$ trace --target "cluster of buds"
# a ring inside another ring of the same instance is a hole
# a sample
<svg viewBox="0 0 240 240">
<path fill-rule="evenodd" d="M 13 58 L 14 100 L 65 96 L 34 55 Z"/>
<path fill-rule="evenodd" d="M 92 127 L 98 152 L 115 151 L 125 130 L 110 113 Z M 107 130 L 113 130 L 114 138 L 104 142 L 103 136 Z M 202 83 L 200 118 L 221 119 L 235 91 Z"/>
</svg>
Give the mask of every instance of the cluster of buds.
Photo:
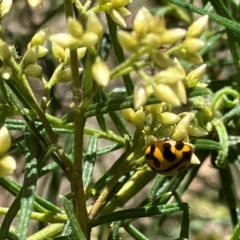
<svg viewBox="0 0 240 240">
<path fill-rule="evenodd" d="M 16 168 L 16 163 L 15 159 L 11 156 L 7 154 L 7 152 L 9 149 L 11 145 L 11 138 L 7 128 L 4 125 L 0 130 L 0 177 L 4 177 L 8 176 L 12 174 Z"/>
<path fill-rule="evenodd" d="M 0 18 L 1 20 L 7 15 L 10 10 L 12 6 L 12 0 L 1 0 L 0 3 Z"/>
<path fill-rule="evenodd" d="M 158 18 L 154 17 L 146 8 L 141 8 L 138 12 L 133 23 L 133 30 L 131 33 L 124 31 L 118 31 L 117 35 L 120 45 L 125 49 L 139 57 L 148 55 L 149 60 L 155 64 L 161 71 L 156 72 L 155 76 L 150 76 L 141 70 L 138 70 L 138 74 L 142 77 L 142 81 L 139 85 L 135 87 L 134 94 L 134 107 L 137 109 L 145 104 L 148 98 L 153 94 L 162 102 L 166 102 L 175 106 L 179 106 L 182 104 L 186 104 L 186 86 L 192 87 L 197 85 L 205 70 L 206 65 L 201 66 L 198 70 L 187 75 L 184 69 L 177 59 L 172 60 L 170 56 L 172 54 L 177 54 L 185 60 L 191 63 L 201 63 L 202 59 L 198 52 L 204 45 L 203 41 L 199 39 L 207 25 L 208 17 L 204 16 L 200 18 L 190 26 L 188 30 L 179 28 L 167 30 L 162 17 Z"/>
<path fill-rule="evenodd" d="M 98 0 L 99 4 L 98 8 L 103 10 L 109 14 L 113 20 L 114 21 L 119 25 L 123 27 L 126 27 L 126 21 L 125 23 L 124 17 L 131 15 L 131 13 L 125 6 L 132 2 L 132 0 Z"/>
<path fill-rule="evenodd" d="M 178 115 L 171 112 L 166 111 L 167 109 L 167 105 L 163 103 L 159 104 L 157 104 L 151 105 L 146 107 L 146 112 L 149 114 L 148 117 L 156 116 L 157 118 L 157 123 L 154 130 L 154 134 L 159 138 L 170 138 L 176 141 L 182 141 L 189 142 L 189 136 L 199 137 L 204 136 L 208 134 L 206 130 L 201 127 L 197 124 L 193 122 L 193 120 L 195 116 L 195 114 L 190 112 L 185 112 L 178 114 Z M 149 135 L 149 130 L 148 128 L 145 129 L 146 135 Z M 153 134 L 152 131 L 150 134 Z"/>
<path fill-rule="evenodd" d="M 121 110 L 121 113 L 124 119 L 133 124 L 137 127 L 142 127 L 145 122 L 145 111 L 144 113 L 143 108 L 141 108 L 135 111 L 133 109 L 129 108 L 127 109 L 125 109 Z"/>
<path fill-rule="evenodd" d="M 55 58 L 60 62 L 67 64 L 70 60 L 70 50 L 73 49 L 77 50 L 77 54 L 78 60 L 82 59 L 85 54 L 87 49 L 94 49 L 96 45 L 100 42 L 103 34 L 103 27 L 99 19 L 94 12 L 90 12 L 88 16 L 86 23 L 86 28 L 84 29 L 81 23 L 75 19 L 70 16 L 67 20 L 67 27 L 68 33 L 62 33 L 54 34 L 49 37 L 50 41 L 52 41 L 52 51 Z M 108 83 L 110 79 L 110 71 L 105 62 L 100 59 L 100 57 L 97 57 L 92 67 L 92 74 L 94 79 L 100 86 L 105 87 Z M 67 68 L 59 72 L 59 76 L 65 76 L 58 78 L 58 82 L 66 82 L 71 80 L 71 72 L 70 68 Z M 79 69 L 80 73 L 83 69 Z"/>
<path fill-rule="evenodd" d="M 103 27 L 99 19 L 94 12 L 90 12 L 87 18 L 86 24 L 86 28 L 84 29 L 81 23 L 77 20 L 71 17 L 70 16 L 67 20 L 67 27 L 68 33 L 60 33 L 54 34 L 49 37 L 50 40 L 59 46 L 64 49 L 77 49 L 81 47 L 93 48 L 96 44 L 98 44 L 102 37 L 103 33 Z M 61 56 L 61 53 L 57 54 L 57 55 Z M 63 56 L 64 55 L 64 51 L 62 51 Z"/>
</svg>

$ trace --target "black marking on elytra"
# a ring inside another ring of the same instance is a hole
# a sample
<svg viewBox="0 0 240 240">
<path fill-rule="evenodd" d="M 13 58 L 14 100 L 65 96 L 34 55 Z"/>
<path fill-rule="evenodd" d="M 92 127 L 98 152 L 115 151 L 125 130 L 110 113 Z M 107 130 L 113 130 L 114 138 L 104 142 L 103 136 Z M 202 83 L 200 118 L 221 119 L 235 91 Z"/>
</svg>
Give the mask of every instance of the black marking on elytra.
<svg viewBox="0 0 240 240">
<path fill-rule="evenodd" d="M 153 163 L 156 168 L 160 168 L 161 163 L 159 162 L 158 158 L 156 158 L 151 152 L 147 154 L 146 155 L 146 159 L 149 161 L 153 161 Z M 155 171 L 157 170 L 155 169 L 154 169 Z"/>
<path fill-rule="evenodd" d="M 183 162 L 189 162 L 187 161 L 191 162 L 190 161 L 193 151 L 189 151 L 191 152 L 183 152 L 183 158 L 178 162 L 172 165 L 168 168 L 163 170 L 164 171 L 160 171 L 164 173 L 165 172 L 169 172 L 175 169 L 178 169 L 179 165 L 180 167 Z M 185 168 L 188 166 L 182 166 Z M 181 166 L 180 168 L 182 168 Z"/>
<path fill-rule="evenodd" d="M 182 162 L 185 161 L 187 161 L 191 159 L 193 152 L 193 150 L 185 152 L 182 152 Z"/>
<path fill-rule="evenodd" d="M 175 155 L 171 150 L 171 146 L 172 148 L 171 144 L 167 143 L 164 143 L 163 146 L 163 153 L 162 153 L 164 158 L 168 161 L 171 162 L 175 161 L 176 157 L 176 153 Z"/>
<path fill-rule="evenodd" d="M 155 149 L 156 148 L 154 144 L 152 144 L 150 150 L 150 154 L 153 155 L 154 155 Z"/>
<path fill-rule="evenodd" d="M 184 148 L 184 143 L 180 142 L 176 142 L 175 148 L 180 151 Z"/>
<path fill-rule="evenodd" d="M 160 166 L 160 163 L 157 157 L 154 156 L 155 151 L 156 147 L 153 143 L 150 148 L 150 152 L 147 154 L 146 155 L 147 160 L 152 161 L 153 161 L 154 166 L 157 168 L 161 167 Z"/>
</svg>

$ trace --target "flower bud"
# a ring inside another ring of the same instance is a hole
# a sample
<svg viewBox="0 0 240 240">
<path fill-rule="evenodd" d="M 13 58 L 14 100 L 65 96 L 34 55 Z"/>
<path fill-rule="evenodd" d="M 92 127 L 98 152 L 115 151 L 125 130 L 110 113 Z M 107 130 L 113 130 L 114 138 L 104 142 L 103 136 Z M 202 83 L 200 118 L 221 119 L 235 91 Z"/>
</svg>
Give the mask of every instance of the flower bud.
<svg viewBox="0 0 240 240">
<path fill-rule="evenodd" d="M 10 10 L 12 6 L 12 0 L 4 0 L 0 1 L 0 17 L 2 20 L 7 13 L 8 15 L 8 13 Z"/>
<path fill-rule="evenodd" d="M 1 45 L 0 46 L 0 57 L 3 62 L 5 62 L 9 61 L 12 56 L 11 50 L 10 50 L 8 45 L 4 43 Z"/>
<path fill-rule="evenodd" d="M 4 125 L 0 130 L 0 156 L 7 152 L 11 146 L 11 138 L 8 130 Z"/>
<path fill-rule="evenodd" d="M 179 28 L 174 29 L 164 31 L 161 35 L 161 38 L 162 44 L 173 44 L 177 42 L 186 36 L 187 31 L 183 29 Z"/>
<path fill-rule="evenodd" d="M 126 23 L 123 17 L 122 16 L 117 10 L 113 9 L 110 11 L 110 15 L 113 21 L 117 23 L 119 25 L 125 28 L 126 28 Z"/>
<path fill-rule="evenodd" d="M 28 0 L 28 4 L 32 7 L 34 8 L 39 6 L 42 5 L 42 0 Z"/>
<path fill-rule="evenodd" d="M 104 87 L 108 85 L 110 78 L 110 73 L 109 69 L 105 63 L 105 62 L 101 60 L 96 62 L 95 62 L 92 67 L 92 74 L 94 79 L 100 86 Z"/>
<path fill-rule="evenodd" d="M 181 104 L 181 103 L 178 97 L 170 87 L 164 84 L 154 84 L 153 86 L 154 94 L 160 101 L 172 104 L 175 106 L 180 106 Z"/>
<path fill-rule="evenodd" d="M 57 82 L 62 83 L 64 83 L 72 81 L 72 73 L 70 68 L 66 68 L 66 69 L 61 70 L 63 71 L 58 72 L 57 77 Z M 83 70 L 84 69 L 80 68 L 78 70 L 79 76 Z"/>
<path fill-rule="evenodd" d="M 206 64 L 204 64 L 202 65 L 189 73 L 186 78 L 186 80 L 188 87 L 195 87 L 201 79 L 205 72 L 206 68 Z"/>
<path fill-rule="evenodd" d="M 154 17 L 152 14 L 148 16 L 149 24 L 150 28 L 150 32 L 156 33 L 158 34 L 162 34 L 165 30 L 166 32 L 165 22 L 163 17 L 161 16 L 157 17 L 159 18 L 154 18 Z"/>
<path fill-rule="evenodd" d="M 65 49 L 66 48 L 75 49 L 81 46 L 81 41 L 71 35 L 67 33 L 56 33 L 58 34 L 54 34 L 49 37 L 50 41 L 55 43 L 59 45 L 60 46 Z"/>
<path fill-rule="evenodd" d="M 133 28 L 134 30 L 137 34 L 137 36 L 141 37 L 145 35 L 149 32 L 149 24 L 148 17 L 150 14 L 150 12 L 144 7 L 142 7 L 137 13 L 134 19 L 133 24 Z"/>
<path fill-rule="evenodd" d="M 87 19 L 86 25 L 86 29 L 87 31 L 95 33 L 98 37 L 100 39 L 102 38 L 103 32 L 103 27 L 99 19 L 95 13 L 93 12 L 91 12 Z"/>
<path fill-rule="evenodd" d="M 142 106 L 147 102 L 148 96 L 144 87 L 142 86 L 137 86 L 134 88 L 133 97 L 134 109 L 138 109 Z"/>
<path fill-rule="evenodd" d="M 3 65 L 0 72 L 1 76 L 1 78 L 5 80 L 9 80 L 11 78 L 12 74 L 12 70 L 9 66 L 5 65 Z"/>
<path fill-rule="evenodd" d="M 155 49 L 159 48 L 162 44 L 161 40 L 161 36 L 159 34 L 153 33 L 148 33 L 144 38 L 142 42 L 146 44 L 146 45 L 151 47 Z"/>
<path fill-rule="evenodd" d="M 163 112 L 163 111 L 166 107 L 166 103 L 160 103 L 156 104 L 152 104 L 147 106 L 146 107 L 147 112 L 148 112 L 154 115 L 157 115 Z"/>
<path fill-rule="evenodd" d="M 214 116 L 213 117 L 213 113 L 209 107 L 202 107 L 200 111 L 199 111 L 197 115 L 202 118 L 203 122 L 208 122 L 212 121 Z"/>
<path fill-rule="evenodd" d="M 161 124 L 168 125 L 172 125 L 177 123 L 182 119 L 179 116 L 173 113 L 169 112 L 164 112 L 158 115 L 158 120 Z"/>
<path fill-rule="evenodd" d="M 186 76 L 186 74 L 184 69 L 180 63 L 179 62 L 177 58 L 174 58 L 174 65 L 175 63 L 174 67 L 179 71 L 177 72 L 181 73 L 184 77 L 185 75 L 184 79 Z"/>
<path fill-rule="evenodd" d="M 162 138 L 168 138 L 173 135 L 175 127 L 173 126 L 167 125 L 163 125 L 157 130 L 156 134 Z"/>
<path fill-rule="evenodd" d="M 78 60 L 82 59 L 85 55 L 87 48 L 85 47 L 80 47 L 82 48 L 78 48 L 77 51 L 77 56 Z"/>
<path fill-rule="evenodd" d="M 194 117 L 195 115 L 193 113 L 190 113 L 186 114 L 176 126 L 175 131 L 181 130 L 183 129 L 187 130 L 190 124 L 190 123 Z"/>
<path fill-rule="evenodd" d="M 176 141 L 184 141 L 188 142 L 189 140 L 188 135 L 186 129 L 181 129 L 177 128 L 179 129 L 175 129 L 173 134 L 172 134 L 171 138 Z"/>
<path fill-rule="evenodd" d="M 12 156 L 8 155 L 3 155 L 0 159 L 0 177 L 4 177 L 8 176 L 12 174 L 16 168 L 16 162 L 14 158 Z"/>
<path fill-rule="evenodd" d="M 174 64 L 173 63 L 172 61 L 167 54 L 162 52 L 163 51 L 159 51 L 155 49 L 152 52 L 151 50 L 150 56 L 154 63 L 158 66 L 163 67 L 161 68 L 166 68 Z"/>
<path fill-rule="evenodd" d="M 64 60 L 65 56 L 65 52 L 63 48 L 54 42 L 52 42 L 52 52 L 54 57 L 60 62 L 62 62 Z"/>
<path fill-rule="evenodd" d="M 78 60 L 82 59 L 84 56 L 86 52 L 87 48 L 85 47 L 81 47 L 77 49 L 77 56 Z M 70 49 L 65 49 L 65 63 L 69 63 L 70 61 Z"/>
<path fill-rule="evenodd" d="M 68 17 L 67 20 L 67 29 L 69 34 L 70 34 L 74 37 L 78 39 L 81 38 L 82 35 L 84 31 L 81 23 L 77 20 L 71 17 Z"/>
<path fill-rule="evenodd" d="M 147 136 L 147 137 L 145 141 L 145 146 L 149 146 L 153 143 L 159 140 L 155 137 L 156 136 L 151 135 Z"/>
<path fill-rule="evenodd" d="M 42 46 L 38 45 L 36 46 L 33 47 L 33 48 L 38 54 L 38 58 L 44 57 L 48 52 L 48 49 Z"/>
<path fill-rule="evenodd" d="M 133 36 L 133 35 L 125 31 L 120 30 L 118 31 L 117 32 L 117 36 L 119 43 L 121 46 L 123 48 L 132 52 L 133 52 L 137 51 L 137 47 L 138 43 L 136 39 Z"/>
<path fill-rule="evenodd" d="M 26 66 L 24 70 L 24 72 L 27 76 L 34 77 L 40 77 L 42 72 L 42 67 L 37 64 L 30 64 Z"/>
<path fill-rule="evenodd" d="M 179 81 L 181 81 L 186 77 L 174 66 L 172 67 L 170 67 L 165 70 L 159 72 L 155 77 L 155 79 L 156 83 L 160 83 L 170 85 L 174 85 Z"/>
<path fill-rule="evenodd" d="M 187 103 L 187 99 L 186 90 L 184 85 L 182 81 L 178 81 L 176 84 L 171 86 L 172 88 L 172 89 L 179 98 L 181 102 L 181 103 L 185 104 Z"/>
<path fill-rule="evenodd" d="M 133 1 L 131 0 L 111 0 L 112 6 L 111 4 L 112 8 L 121 8 L 127 5 Z"/>
<path fill-rule="evenodd" d="M 38 45 L 43 45 L 47 38 L 48 38 L 49 34 L 50 33 L 49 28 L 44 28 L 46 29 L 41 30 L 35 34 L 32 38 L 30 42 L 30 47 L 32 47 Z"/>
<path fill-rule="evenodd" d="M 82 37 L 81 39 L 82 41 L 82 45 L 86 47 L 91 47 L 95 45 L 99 42 L 99 39 L 97 34 L 93 32 L 85 32 Z"/>
<path fill-rule="evenodd" d="M 132 120 L 134 113 L 133 109 L 129 108 L 128 109 L 124 109 L 120 111 L 122 116 L 126 121 L 131 122 L 132 122 Z"/>
<path fill-rule="evenodd" d="M 31 48 L 29 49 L 28 49 L 24 56 L 22 60 L 23 65 L 26 66 L 30 64 L 35 64 L 37 62 L 38 56 L 38 48 Z"/>
<path fill-rule="evenodd" d="M 187 38 L 191 37 L 192 38 L 199 38 L 201 36 L 205 29 L 208 23 L 208 15 L 207 15 L 200 17 L 198 20 L 194 21 L 190 27 L 188 28 L 187 37 Z"/>
<path fill-rule="evenodd" d="M 197 52 L 202 49 L 202 48 L 205 44 L 206 43 L 201 40 L 196 38 L 186 38 L 182 43 L 181 45 L 186 51 L 190 53 Z"/>
<path fill-rule="evenodd" d="M 123 7 L 122 8 L 118 8 L 118 11 L 122 17 L 125 17 L 131 15 L 131 13 L 127 8 Z"/>
<path fill-rule="evenodd" d="M 179 53 L 181 57 L 181 58 L 190 63 L 195 64 L 199 64 L 203 62 L 203 60 L 201 56 L 196 52 L 192 53 L 179 51 Z"/>
<path fill-rule="evenodd" d="M 208 133 L 207 131 L 198 125 L 194 123 L 190 123 L 187 132 L 188 130 L 188 134 L 191 136 L 199 137 L 207 135 Z"/>
<path fill-rule="evenodd" d="M 134 113 L 132 118 L 132 122 L 135 126 L 140 127 L 145 123 L 145 114 L 142 109 L 140 109 L 135 112 Z"/>
</svg>

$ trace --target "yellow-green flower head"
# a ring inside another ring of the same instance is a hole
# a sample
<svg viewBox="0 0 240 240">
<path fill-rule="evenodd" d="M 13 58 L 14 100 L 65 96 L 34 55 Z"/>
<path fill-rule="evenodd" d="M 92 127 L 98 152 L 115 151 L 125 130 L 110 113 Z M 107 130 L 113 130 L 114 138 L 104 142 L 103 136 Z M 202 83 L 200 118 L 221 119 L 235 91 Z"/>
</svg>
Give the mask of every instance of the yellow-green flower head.
<svg viewBox="0 0 240 240">
<path fill-rule="evenodd" d="M 5 62 L 9 61 L 12 56 L 12 53 L 9 47 L 6 43 L 2 43 L 1 45 L 0 43 L 0 59 L 4 62 Z"/>
<path fill-rule="evenodd" d="M 132 52 L 138 51 L 137 50 L 138 42 L 137 40 L 132 34 L 125 31 L 119 30 L 118 32 L 117 30 L 117 35 L 118 41 L 122 48 L 123 48 Z"/>
<path fill-rule="evenodd" d="M 12 0 L 1 0 L 0 3 L 0 19 L 3 19 L 8 12 L 9 12 L 12 6 Z"/>
<path fill-rule="evenodd" d="M 146 91 L 146 90 L 144 86 L 137 86 L 134 88 L 133 97 L 134 109 L 138 109 L 146 103 L 149 96 Z"/>
<path fill-rule="evenodd" d="M 111 0 L 111 6 L 114 8 L 121 8 L 127 5 L 133 1 L 131 0 Z"/>
<path fill-rule="evenodd" d="M 131 122 L 132 122 L 132 119 L 134 114 L 134 110 L 131 108 L 127 108 L 129 109 L 124 109 L 120 111 L 122 116 L 126 121 Z"/>
<path fill-rule="evenodd" d="M 52 43 L 52 51 L 54 58 L 56 58 L 59 62 L 63 62 L 65 58 L 65 53 L 64 48 L 58 45 L 57 43 L 53 42 Z"/>
<path fill-rule="evenodd" d="M 119 10 L 114 9 L 110 10 L 110 13 L 109 13 L 113 21 L 117 23 L 119 25 L 125 28 L 127 27 L 125 26 L 127 26 L 123 16 L 122 15 L 122 14 Z"/>
<path fill-rule="evenodd" d="M 81 37 L 83 34 L 84 30 L 82 24 L 77 20 L 72 17 L 68 17 L 67 20 L 67 27 L 68 33 L 72 35 L 73 37 L 77 38 L 81 38 Z"/>
<path fill-rule="evenodd" d="M 171 138 L 177 141 L 187 141 L 188 143 L 188 135 L 187 131 L 190 124 L 195 115 L 192 113 L 187 113 L 178 123 L 176 126 L 175 131 L 174 129 L 174 133 Z M 182 116 L 180 115 L 179 115 L 180 117 Z"/>
<path fill-rule="evenodd" d="M 182 42 L 181 46 L 186 52 L 191 53 L 197 52 L 202 49 L 202 48 L 205 44 L 205 42 L 199 39 L 195 38 L 187 38 Z"/>
<path fill-rule="evenodd" d="M 176 94 L 172 89 L 172 88 L 165 84 L 160 84 L 162 83 L 157 84 L 155 83 L 151 86 L 153 86 L 154 94 L 160 101 L 165 102 L 171 104 L 173 104 L 175 106 L 180 106 L 181 104 L 179 97 Z"/>
<path fill-rule="evenodd" d="M 149 105 L 145 107 L 147 112 L 154 115 L 157 115 L 161 113 L 166 109 L 167 105 L 164 101 L 163 103 L 153 104 Z"/>
<path fill-rule="evenodd" d="M 87 19 L 86 26 L 86 31 L 92 32 L 96 34 L 97 35 L 99 40 L 102 38 L 103 32 L 103 27 L 99 19 L 95 13 L 93 12 L 91 12 L 88 17 Z"/>
<path fill-rule="evenodd" d="M 40 77 L 42 73 L 42 67 L 40 65 L 36 64 L 31 64 L 27 65 L 24 69 L 24 73 L 28 76 L 33 77 Z"/>
<path fill-rule="evenodd" d="M 145 114 L 142 108 L 138 109 L 140 110 L 135 111 L 132 117 L 132 122 L 136 127 L 140 127 L 144 124 L 145 120 Z"/>
<path fill-rule="evenodd" d="M 204 64 L 202 65 L 201 66 L 197 68 L 192 71 L 187 75 L 186 80 L 188 87 L 195 87 L 199 82 L 204 74 L 206 70 L 206 66 L 208 65 Z"/>
<path fill-rule="evenodd" d="M 94 79 L 100 86 L 104 87 L 108 85 L 110 78 L 110 71 L 105 62 L 99 59 L 93 64 L 92 69 L 92 74 Z"/>
<path fill-rule="evenodd" d="M 208 133 L 207 131 L 198 125 L 194 123 L 190 123 L 188 129 L 188 134 L 191 136 L 199 137 L 207 135 Z"/>
<path fill-rule="evenodd" d="M 149 11 L 144 7 L 142 7 L 137 13 L 134 19 L 133 24 L 133 28 L 135 32 L 136 32 L 138 37 L 140 37 L 144 36 L 148 33 L 150 29 L 149 20 L 151 20 L 155 18 L 151 18 L 151 15 Z"/>
<path fill-rule="evenodd" d="M 11 146 L 11 138 L 8 130 L 4 125 L 0 130 L 0 156 L 4 154 L 8 151 Z"/>
<path fill-rule="evenodd" d="M 6 154 L 0 157 L 0 177 L 4 177 L 8 176 L 12 174 L 16 168 L 16 162 L 14 158 L 11 156 Z"/>
<path fill-rule="evenodd" d="M 150 57 L 157 66 L 159 66 L 163 68 L 165 68 L 169 67 L 173 65 L 173 62 L 167 54 L 162 52 L 163 51 L 156 50 L 158 49 L 153 49 L 150 53 Z"/>
<path fill-rule="evenodd" d="M 77 48 L 82 46 L 83 45 L 81 41 L 77 38 L 68 33 L 58 33 L 50 36 L 49 39 L 50 41 L 55 43 L 60 46 L 64 49 L 68 48 L 71 49 L 77 49 Z"/>
<path fill-rule="evenodd" d="M 164 112 L 158 115 L 158 120 L 161 124 L 168 125 L 172 125 L 177 123 L 182 119 L 179 116 L 173 113 L 169 112 Z"/>
<path fill-rule="evenodd" d="M 172 44 L 170 45 L 174 44 L 185 37 L 187 33 L 188 32 L 184 29 L 178 28 L 174 29 L 172 29 L 164 31 L 161 35 L 161 38 L 162 44 Z"/>
<path fill-rule="evenodd" d="M 205 29 L 208 23 L 208 15 L 207 15 L 200 17 L 198 20 L 194 21 L 190 27 L 188 29 L 187 36 L 185 37 L 190 38 L 199 38 L 201 36 Z"/>
<path fill-rule="evenodd" d="M 30 42 L 30 47 L 36 46 L 39 45 L 43 45 L 44 43 L 47 39 L 49 35 L 49 28 L 44 28 L 46 29 L 41 30 L 35 34 L 32 38 Z"/>
</svg>

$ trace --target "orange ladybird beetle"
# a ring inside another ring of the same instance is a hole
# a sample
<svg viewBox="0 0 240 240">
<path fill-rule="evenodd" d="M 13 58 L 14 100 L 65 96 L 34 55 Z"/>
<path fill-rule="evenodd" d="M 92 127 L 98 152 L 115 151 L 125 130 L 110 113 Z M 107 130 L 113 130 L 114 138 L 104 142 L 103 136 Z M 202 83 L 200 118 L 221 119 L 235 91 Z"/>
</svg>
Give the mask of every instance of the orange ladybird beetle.
<svg viewBox="0 0 240 240">
<path fill-rule="evenodd" d="M 193 153 L 193 148 L 189 145 L 185 143 L 180 141 L 168 140 L 162 140 L 160 141 L 156 141 L 146 148 L 145 155 L 145 159 L 148 166 L 154 171 L 160 174 L 165 175 L 174 175 L 182 171 L 187 168 L 190 164 Z"/>
</svg>

